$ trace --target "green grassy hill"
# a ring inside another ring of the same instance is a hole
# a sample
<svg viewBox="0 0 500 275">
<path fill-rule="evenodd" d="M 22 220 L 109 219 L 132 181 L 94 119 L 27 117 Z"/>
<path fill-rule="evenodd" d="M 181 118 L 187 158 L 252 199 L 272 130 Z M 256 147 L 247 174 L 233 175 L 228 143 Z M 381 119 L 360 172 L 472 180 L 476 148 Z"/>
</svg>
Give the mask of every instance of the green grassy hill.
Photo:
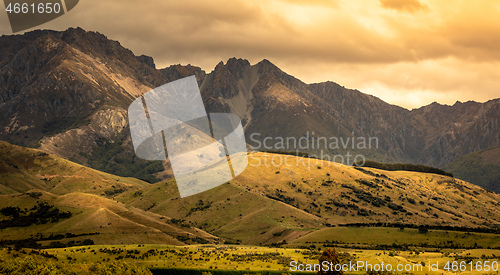
<svg viewBox="0 0 500 275">
<path fill-rule="evenodd" d="M 1 197 L 0 208 L 11 206 L 27 211 L 40 201 L 73 214 L 70 218 L 18 228 L 7 228 L 2 230 L 2 239 L 26 238 L 37 233 L 47 235 L 68 233 L 77 234 L 99 233 L 90 238 L 97 243 L 167 243 L 172 244 L 218 242 L 267 245 L 289 243 L 308 234 L 331 226 L 353 224 L 393 223 L 449 227 L 496 228 L 500 221 L 500 195 L 488 191 L 458 179 L 436 174 L 404 171 L 391 171 L 345 166 L 334 163 L 292 156 L 266 153 L 250 153 L 248 168 L 234 180 L 205 192 L 181 199 L 174 180 L 149 184 L 133 178 L 124 178 L 100 172 L 36 150 L 19 147 L 2 142 L 0 146 L 0 183 Z M 3 216 L 1 220 L 8 220 L 9 216 Z M 82 235 L 81 240 L 90 237 Z"/>
<path fill-rule="evenodd" d="M 393 249 L 401 248 L 397 246 L 408 246 L 415 247 L 422 246 L 430 248 L 449 248 L 454 246 L 461 247 L 468 247 L 472 248 L 476 246 L 497 248 L 500 247 L 500 235 L 488 233 L 453 232 L 441 230 L 430 230 L 425 233 L 421 233 L 415 228 L 392 228 L 372 227 L 368 228 L 340 227 L 322 229 L 295 240 L 291 245 L 300 245 L 304 246 L 328 244 L 332 244 L 338 247 L 354 247 L 373 248 L 378 246 L 378 248 L 389 247 Z"/>
<path fill-rule="evenodd" d="M 319 229 L 342 224 L 365 223 L 393 223 L 461 227 L 495 227 L 500 221 L 500 196 L 464 181 L 441 175 L 404 171 L 387 171 L 370 168 L 357 168 L 326 162 L 314 166 L 315 161 L 304 158 L 289 157 L 289 163 L 293 160 L 293 167 L 272 161 L 287 156 L 265 153 L 254 153 L 250 155 L 250 166 L 233 181 L 203 193 L 180 199 L 175 185 L 172 180 L 149 186 L 138 192 L 127 191 L 117 196 L 117 200 L 141 209 L 147 209 L 155 213 L 169 216 L 201 228 L 227 240 L 239 240 L 247 244 L 267 244 L 285 241 L 289 242 L 301 236 Z M 313 161 L 310 167 L 307 161 Z"/>
<path fill-rule="evenodd" d="M 137 190 L 150 184 L 134 178 L 125 178 L 98 171 L 46 153 L 39 150 L 26 148 L 13 145 L 0 140 L 0 194 L 12 194 L 25 192 L 33 189 L 37 189 L 49 192 L 55 194 L 64 194 L 74 192 L 81 192 L 101 195 L 110 195 L 128 190 Z"/>
<path fill-rule="evenodd" d="M 24 148 L 0 141 L 0 209 L 11 208 L 10 212 L 0 213 L 0 241 L 7 241 L 32 239 L 44 247 L 56 241 L 66 246 L 70 241 L 74 244 L 88 239 L 97 244 L 106 244 L 155 243 L 181 245 L 193 243 L 216 243 L 218 238 L 201 230 L 185 224 L 176 224 L 169 217 L 142 210 L 116 201 L 112 197 L 125 191 L 136 192 L 151 185 L 138 179 L 120 177 L 105 173 L 62 159 L 35 149 Z M 42 212 L 36 212 L 40 202 L 52 207 Z M 69 217 L 61 216 L 56 213 L 71 213 Z M 35 216 L 47 217 L 40 220 Z M 15 214 L 8 216 L 14 210 Z"/>
<path fill-rule="evenodd" d="M 212 268 L 248 270 L 282 270 L 291 258 L 315 260 L 316 255 L 324 246 L 337 246 L 345 256 L 374 262 L 381 257 L 388 262 L 418 262 L 433 259 L 451 259 L 447 252 L 461 258 L 463 253 L 475 253 L 477 260 L 485 254 L 495 258 L 496 248 L 500 247 L 499 235 L 487 232 L 497 231 L 500 220 L 500 195 L 461 180 L 437 174 L 403 171 L 392 171 L 347 166 L 287 155 L 264 153 L 250 153 L 248 168 L 232 181 L 202 193 L 181 199 L 174 180 L 148 184 L 132 178 L 123 178 L 104 173 L 31 149 L 0 143 L 0 248 L 0 253 L 9 259 L 15 259 L 23 251 L 36 250 L 56 255 L 61 262 L 99 262 L 103 264 L 109 260 L 121 260 L 149 267 L 168 268 Z M 246 245 L 282 246 L 290 249 L 253 247 Z M 416 228 L 422 225 L 433 226 L 423 232 Z M 231 246 L 230 243 L 240 243 L 246 246 Z"/>
<path fill-rule="evenodd" d="M 458 178 L 480 186 L 486 189 L 500 193 L 500 147 L 494 147 L 465 155 L 446 165 L 444 169 L 454 174 Z"/>
<path fill-rule="evenodd" d="M 193 243 L 216 243 L 218 238 L 191 226 L 181 226 L 173 222 L 170 218 L 128 206 L 116 201 L 92 194 L 80 193 L 71 193 L 63 195 L 56 195 L 42 191 L 32 191 L 24 194 L 0 195 L 0 209 L 7 207 L 17 207 L 27 213 L 42 201 L 61 212 L 71 212 L 71 217 L 43 222 L 39 221 L 28 226 L 17 226 L 4 228 L 0 230 L 0 241 L 34 238 L 41 245 L 46 246 L 53 242 L 58 241 L 64 244 L 73 241 L 79 242 L 88 239 L 92 240 L 96 244 L 131 244 L 154 243 L 181 245 Z M 4 222 L 15 218 L 0 214 L 0 229 Z M 28 215 L 21 214 L 21 218 Z"/>
<path fill-rule="evenodd" d="M 264 196 L 249 191 L 244 188 L 230 183 L 187 198 L 180 199 L 176 186 L 172 180 L 152 185 L 139 192 L 126 192 L 115 198 L 126 204 L 142 209 L 147 209 L 152 212 L 169 216 L 176 219 L 180 224 L 190 224 L 218 236 L 222 236 L 229 242 L 264 244 L 276 243 L 288 239 L 292 239 L 308 233 L 311 229 L 324 227 L 324 222 L 320 218 L 285 203 L 270 199 Z"/>
<path fill-rule="evenodd" d="M 56 195 L 41 191 L 32 191 L 24 194 L 6 195 L 0 195 L 0 209 L 7 207 L 17 207 L 22 210 L 31 209 L 40 202 L 44 202 L 62 211 L 71 213 L 71 217 L 54 222 L 38 223 L 23 227 L 13 227 L 3 228 L 0 232 L 0 239 L 7 240 L 25 239 L 40 234 L 44 237 L 69 233 L 78 235 L 74 237 L 64 238 L 64 242 L 87 239 L 92 239 L 96 244 L 155 243 L 182 245 L 188 243 L 196 243 L 199 239 L 202 243 L 216 242 L 217 238 L 198 229 L 190 226 L 181 226 L 175 223 L 168 217 L 141 210 L 110 199 L 91 194 L 81 193 L 71 193 L 63 195 Z M 13 218 L 0 214 L 0 222 Z M 45 245 L 57 239 L 50 238 L 46 241 L 39 242 Z"/>
</svg>

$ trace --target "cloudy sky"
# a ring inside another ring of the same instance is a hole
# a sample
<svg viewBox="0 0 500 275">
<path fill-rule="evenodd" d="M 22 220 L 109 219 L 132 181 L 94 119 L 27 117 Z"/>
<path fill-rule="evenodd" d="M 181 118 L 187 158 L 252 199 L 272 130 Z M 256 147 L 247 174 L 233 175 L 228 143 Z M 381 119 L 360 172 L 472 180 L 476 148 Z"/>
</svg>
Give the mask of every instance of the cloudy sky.
<svg viewBox="0 0 500 275">
<path fill-rule="evenodd" d="M 477 100 L 481 102 L 500 97 L 500 1 L 488 0 L 313 0 L 306 1 L 296 0 L 188 0 L 182 1 L 150 0 L 146 1 L 128 0 L 81 0 L 79 4 L 66 15 L 39 27 L 60 30 L 78 26 L 87 30 L 98 31 L 138 54 L 153 56 L 158 68 L 180 63 L 197 65 L 210 72 L 219 61 L 234 57 L 246 58 L 253 64 L 266 58 L 288 73 L 308 83 L 334 81 L 344 86 L 377 96 L 388 102 L 412 109 L 435 101 L 445 104 L 453 104 L 457 101 Z M 12 34 L 4 11 L 0 18 L 0 34 Z"/>
</svg>

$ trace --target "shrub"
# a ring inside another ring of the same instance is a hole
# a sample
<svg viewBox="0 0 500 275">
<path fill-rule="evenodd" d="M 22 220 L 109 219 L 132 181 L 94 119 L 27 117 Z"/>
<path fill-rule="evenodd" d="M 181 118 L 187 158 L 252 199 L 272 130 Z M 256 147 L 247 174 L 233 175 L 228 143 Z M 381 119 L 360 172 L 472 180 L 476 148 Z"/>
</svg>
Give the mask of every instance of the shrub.
<svg viewBox="0 0 500 275">
<path fill-rule="evenodd" d="M 325 248 L 321 256 L 320 255 L 319 262 L 320 266 L 322 266 L 322 263 L 326 261 L 330 264 L 333 264 L 333 266 L 340 264 L 340 260 L 338 255 L 335 249 L 327 247 L 328 248 Z M 326 274 L 339 275 L 343 274 L 342 270 L 338 271 L 334 270 L 323 271 L 325 270 L 320 269 L 317 274 L 320 275 Z"/>
</svg>

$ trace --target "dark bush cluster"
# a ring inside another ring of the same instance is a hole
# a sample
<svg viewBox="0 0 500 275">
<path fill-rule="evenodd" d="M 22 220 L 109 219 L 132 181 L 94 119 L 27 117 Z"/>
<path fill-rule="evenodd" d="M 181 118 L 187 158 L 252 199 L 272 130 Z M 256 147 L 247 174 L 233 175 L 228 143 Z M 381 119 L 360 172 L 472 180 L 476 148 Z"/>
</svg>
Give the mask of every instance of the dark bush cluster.
<svg viewBox="0 0 500 275">
<path fill-rule="evenodd" d="M 188 216 L 195 212 L 200 211 L 204 211 L 206 209 L 210 208 L 212 204 L 212 202 L 204 202 L 203 200 L 199 200 L 194 207 L 192 207 L 189 211 L 187 215 Z"/>
<path fill-rule="evenodd" d="M 26 227 L 35 224 L 45 224 L 51 222 L 57 222 L 62 219 L 66 219 L 72 216 L 72 212 L 65 212 L 61 211 L 57 208 L 44 202 L 41 202 L 30 209 L 26 211 L 19 208 L 10 206 L 0 209 L 1 214 L 11 218 L 0 221 L 0 229 L 11 227 Z"/>
<path fill-rule="evenodd" d="M 51 248 L 58 248 L 75 246 L 86 245 L 91 245 L 95 243 L 90 239 L 86 239 L 82 241 L 70 241 L 66 243 L 58 241 L 67 238 L 71 238 L 85 236 L 96 235 L 100 233 L 87 233 L 77 234 L 67 233 L 65 234 L 53 234 L 46 236 L 39 234 L 24 239 L 10 240 L 0 240 L 0 247 L 8 247 L 13 246 L 15 249 L 28 248 L 44 249 Z M 42 245 L 38 242 L 42 241 L 46 241 L 49 240 L 55 240 L 48 245 Z"/>
<path fill-rule="evenodd" d="M 378 222 L 376 223 L 354 223 L 340 224 L 337 226 L 344 227 L 388 227 L 403 228 L 401 227 L 408 228 L 419 228 L 424 227 L 430 230 L 439 230 L 450 231 L 467 232 L 490 233 L 500 234 L 500 228 L 478 227 L 457 226 L 443 225 L 420 225 L 412 224 L 394 223 L 390 223 Z"/>
</svg>

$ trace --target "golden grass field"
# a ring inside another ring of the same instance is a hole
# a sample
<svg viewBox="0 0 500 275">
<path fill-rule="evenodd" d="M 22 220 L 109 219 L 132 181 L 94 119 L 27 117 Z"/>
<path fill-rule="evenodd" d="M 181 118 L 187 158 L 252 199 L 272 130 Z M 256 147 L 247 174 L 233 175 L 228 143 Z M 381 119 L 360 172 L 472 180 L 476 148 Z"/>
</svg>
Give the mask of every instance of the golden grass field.
<svg viewBox="0 0 500 275">
<path fill-rule="evenodd" d="M 182 269 L 213 270 L 231 270 L 254 271 L 279 271 L 285 273 L 294 270 L 290 264 L 291 260 L 306 264 L 317 264 L 321 249 L 274 248 L 253 246 L 229 245 L 199 245 L 181 246 L 159 245 L 95 245 L 43 250 L 45 252 L 56 256 L 61 263 L 104 263 L 117 260 L 149 268 Z M 486 250 L 482 249 L 462 250 L 444 250 L 440 252 L 393 251 L 377 250 L 338 249 L 338 252 L 345 261 L 359 262 L 366 262 L 373 265 L 382 263 L 391 265 L 395 268 L 400 264 L 421 266 L 421 271 L 409 272 L 413 274 L 457 274 L 457 272 L 445 271 L 445 263 L 457 261 L 458 265 L 462 261 L 468 263 L 472 261 L 474 269 L 478 261 L 484 265 L 485 261 L 496 262 L 500 261 L 498 257 L 492 255 L 500 255 L 500 250 Z M 1 249 L 0 254 L 3 259 L 7 259 L 31 254 L 31 249 L 24 249 L 20 251 Z M 434 264 L 439 263 L 439 272 L 428 271 L 429 263 Z M 468 270 L 459 274 L 490 274 L 498 272 L 481 272 Z M 361 269 L 357 272 L 348 272 L 345 274 L 366 274 L 366 269 Z M 459 257 L 468 257 L 463 260 Z M 393 272 L 399 274 L 405 272 Z M 412 267 L 415 271 L 417 267 Z"/>
<path fill-rule="evenodd" d="M 97 171 L 42 152 L 0 142 L 0 153 L 5 156 L 0 161 L 0 208 L 11 206 L 27 210 L 41 202 L 72 213 L 71 217 L 53 222 L 0 229 L 0 241 L 34 238 L 42 248 L 21 248 L 17 250 L 8 245 L 0 250 L 3 259 L 9 259 L 42 251 L 55 256 L 62 263 L 108 262 L 116 260 L 150 268 L 213 270 L 272 271 L 289 272 L 291 260 L 315 265 L 324 246 L 335 246 L 345 261 L 353 260 L 371 263 L 429 265 L 439 261 L 439 272 L 425 270 L 414 274 L 452 274 L 444 269 L 446 261 L 471 262 L 497 261 L 500 254 L 500 234 L 430 229 L 426 234 L 404 225 L 448 226 L 454 228 L 490 229 L 494 231 L 500 220 L 500 195 L 460 180 L 440 175 L 405 171 L 386 171 L 369 168 L 357 169 L 353 167 L 292 156 L 297 165 L 292 166 L 277 162 L 286 155 L 254 152 L 249 154 L 249 167 L 236 179 L 203 193 L 180 199 L 175 182 L 171 180 L 150 184 L 136 179 L 120 177 Z M 344 227 L 346 223 L 398 223 L 402 226 L 382 227 Z M 77 234 L 58 239 L 66 248 L 47 248 L 56 240 L 52 235 Z M 89 239 L 96 245 L 70 246 L 69 242 L 80 242 Z M 476 274 L 476 271 L 467 271 L 462 274 Z M 2 221 L 10 218 L 0 215 Z"/>
</svg>

